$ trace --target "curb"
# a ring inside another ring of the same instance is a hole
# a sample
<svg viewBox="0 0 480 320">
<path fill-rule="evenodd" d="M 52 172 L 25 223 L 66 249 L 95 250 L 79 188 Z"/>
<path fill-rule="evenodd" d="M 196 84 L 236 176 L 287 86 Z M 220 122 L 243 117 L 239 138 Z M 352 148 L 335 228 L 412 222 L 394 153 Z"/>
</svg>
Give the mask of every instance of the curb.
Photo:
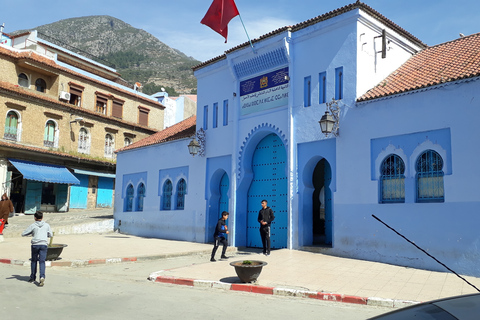
<svg viewBox="0 0 480 320">
<path fill-rule="evenodd" d="M 96 259 L 78 260 L 64 261 L 60 260 L 54 261 L 46 261 L 45 263 L 46 267 L 79 267 L 93 265 L 111 264 L 118 263 L 144 261 L 155 260 L 179 257 L 197 255 L 210 255 L 211 251 L 210 249 L 206 250 L 175 253 L 171 253 L 147 256 L 132 257 L 114 258 Z M 8 259 L 0 258 L 0 263 L 17 265 L 30 266 L 30 260 L 22 260 Z M 238 251 L 232 249 L 227 252 L 234 252 Z"/>
<path fill-rule="evenodd" d="M 315 299 L 325 301 L 339 302 L 363 305 L 399 308 L 419 303 L 421 302 L 416 301 L 390 299 L 386 299 L 374 297 L 362 297 L 349 295 L 291 289 L 279 287 L 270 287 L 251 284 L 227 283 L 219 281 L 202 280 L 198 280 L 186 278 L 178 278 L 171 276 L 167 276 L 157 275 L 164 271 L 160 271 L 151 274 L 148 279 L 153 282 L 169 284 L 180 285 L 203 288 L 210 288 L 235 291 L 282 296 Z"/>
</svg>

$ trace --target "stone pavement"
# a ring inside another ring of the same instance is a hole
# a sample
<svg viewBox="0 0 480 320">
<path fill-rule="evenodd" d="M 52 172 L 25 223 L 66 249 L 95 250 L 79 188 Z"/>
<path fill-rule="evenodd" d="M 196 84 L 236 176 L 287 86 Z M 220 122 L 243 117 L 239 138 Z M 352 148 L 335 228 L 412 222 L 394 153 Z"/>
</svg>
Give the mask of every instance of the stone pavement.
<svg viewBox="0 0 480 320">
<path fill-rule="evenodd" d="M 400 307 L 419 302 L 451 296 L 478 292 L 472 287 L 452 273 L 422 270 L 374 262 L 336 257 L 325 254 L 286 249 L 274 250 L 270 256 L 259 255 L 255 249 L 240 249 L 229 247 L 227 254 L 231 259 L 208 262 L 212 244 L 206 244 L 138 237 L 112 232 L 113 225 L 111 208 L 88 211 L 72 211 L 68 213 L 45 213 L 45 220 L 51 224 L 55 234 L 53 243 L 67 244 L 59 260 L 46 263 L 51 267 L 67 266 L 72 267 L 167 258 L 186 255 L 205 255 L 205 262 L 168 270 L 150 270 L 150 281 L 207 288 L 291 296 L 381 306 Z M 33 221 L 33 216 L 16 216 L 9 219 L 10 225 L 6 229 L 0 243 L 0 262 L 5 263 L 29 266 L 30 238 L 20 237 L 20 233 Z M 236 275 L 234 269 L 229 263 L 238 260 L 261 260 L 267 262 L 257 282 L 253 284 L 242 284 Z M 471 283 L 480 289 L 480 278 L 464 276 Z"/>
</svg>

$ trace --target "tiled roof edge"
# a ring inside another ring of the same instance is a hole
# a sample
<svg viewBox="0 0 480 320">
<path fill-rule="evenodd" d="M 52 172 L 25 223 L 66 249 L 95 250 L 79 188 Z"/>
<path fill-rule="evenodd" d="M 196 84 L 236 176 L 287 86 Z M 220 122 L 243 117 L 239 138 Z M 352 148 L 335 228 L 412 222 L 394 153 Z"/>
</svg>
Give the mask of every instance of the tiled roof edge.
<svg viewBox="0 0 480 320">
<path fill-rule="evenodd" d="M 77 156 L 72 155 L 67 153 L 64 153 L 57 151 L 46 150 L 38 147 L 19 144 L 6 142 L 7 141 L 0 141 L 0 147 L 3 146 L 11 148 L 29 151 L 33 152 L 37 152 L 45 154 L 59 156 L 65 158 L 69 158 L 75 160 L 81 159 L 85 161 L 88 161 L 111 166 L 116 166 L 116 163 L 111 162 L 92 159 L 87 157 Z"/>
<path fill-rule="evenodd" d="M 2 81 L 0 81 L 0 91 L 7 91 L 14 94 L 25 96 L 30 98 L 39 99 L 49 103 L 55 104 L 64 108 L 67 108 L 73 111 L 84 113 L 88 114 L 95 117 L 99 117 L 106 120 L 120 123 L 125 126 L 129 126 L 156 133 L 159 130 L 152 128 L 148 127 L 138 124 L 122 120 L 109 117 L 100 113 L 95 112 L 84 108 L 76 107 L 72 107 L 70 104 L 61 102 L 49 97 L 44 96 L 16 87 L 10 83 Z M 18 88 L 18 91 L 3 85 L 7 84 L 16 88 Z"/>
<path fill-rule="evenodd" d="M 430 84 L 426 85 L 418 86 L 412 88 L 408 88 L 404 90 L 400 90 L 393 92 L 369 97 L 361 98 L 368 93 L 366 93 L 356 100 L 357 103 L 366 102 L 379 99 L 390 97 L 397 95 L 401 95 L 406 94 L 413 93 L 417 91 L 421 91 L 427 89 L 435 89 L 441 86 L 452 84 L 459 81 L 477 78 L 480 80 L 480 72 L 476 74 L 467 75 L 451 79 L 447 81 L 443 82 L 434 82 Z M 384 81 L 386 80 L 381 80 Z"/>
<path fill-rule="evenodd" d="M 31 51 L 27 51 L 21 52 L 13 51 L 0 47 L 0 54 L 6 55 L 11 57 L 15 59 L 27 59 L 32 60 L 37 63 L 56 69 L 93 82 L 98 83 L 111 89 L 122 93 L 132 97 L 132 101 L 135 98 L 143 101 L 152 105 L 165 109 L 165 106 L 158 102 L 153 100 L 147 99 L 141 96 L 135 95 L 121 88 L 113 86 L 82 74 L 61 66 L 57 64 L 54 60 L 48 59 L 53 63 L 51 64 L 47 63 L 36 57 L 44 58 L 35 52 Z"/>
</svg>

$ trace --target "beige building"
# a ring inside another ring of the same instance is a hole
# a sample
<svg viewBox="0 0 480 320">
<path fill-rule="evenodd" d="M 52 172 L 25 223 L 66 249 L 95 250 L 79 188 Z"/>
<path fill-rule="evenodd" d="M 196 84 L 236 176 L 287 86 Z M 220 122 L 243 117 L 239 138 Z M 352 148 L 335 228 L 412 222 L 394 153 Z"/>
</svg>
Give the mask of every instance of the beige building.
<svg viewBox="0 0 480 320">
<path fill-rule="evenodd" d="M 0 139 L 0 177 L 3 192 L 10 194 L 17 212 L 33 213 L 37 210 L 64 211 L 72 208 L 112 207 L 112 202 L 116 160 L 114 151 L 163 129 L 165 107 L 154 98 L 137 91 L 137 87 L 130 88 L 114 69 L 59 47 L 37 37 L 34 31 L 13 37 L 3 35 L 0 47 L 0 112 L 5 118 Z"/>
</svg>

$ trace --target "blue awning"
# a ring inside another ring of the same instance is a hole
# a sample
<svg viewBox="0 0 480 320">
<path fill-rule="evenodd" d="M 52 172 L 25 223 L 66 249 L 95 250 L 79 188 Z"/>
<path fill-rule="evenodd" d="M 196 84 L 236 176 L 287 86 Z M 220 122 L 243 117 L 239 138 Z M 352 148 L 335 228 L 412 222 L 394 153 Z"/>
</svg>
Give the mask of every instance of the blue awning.
<svg viewBox="0 0 480 320">
<path fill-rule="evenodd" d="M 63 166 L 53 165 L 35 162 L 12 159 L 8 159 L 12 165 L 14 165 L 22 174 L 24 179 L 44 182 L 64 184 L 80 184 L 80 182 L 67 168 Z"/>
<path fill-rule="evenodd" d="M 99 177 L 114 178 L 116 177 L 115 174 L 106 173 L 102 173 L 93 171 L 84 170 L 72 168 L 74 172 L 78 174 L 89 175 L 97 176 Z"/>
</svg>

